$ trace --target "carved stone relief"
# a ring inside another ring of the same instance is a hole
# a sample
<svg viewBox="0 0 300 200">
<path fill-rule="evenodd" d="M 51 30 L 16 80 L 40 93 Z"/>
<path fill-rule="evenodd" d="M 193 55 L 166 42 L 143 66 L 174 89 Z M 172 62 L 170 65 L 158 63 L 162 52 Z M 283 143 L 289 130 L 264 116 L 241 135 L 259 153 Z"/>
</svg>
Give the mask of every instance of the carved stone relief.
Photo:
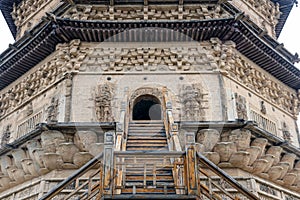
<svg viewBox="0 0 300 200">
<path fill-rule="evenodd" d="M 208 106 L 207 101 L 208 103 L 207 96 L 208 94 L 200 84 L 188 84 L 186 85 L 182 85 L 180 89 L 180 97 L 182 106 L 181 113 L 181 118 L 182 120 L 195 121 L 204 121 L 206 112 L 204 111 L 208 109 Z"/>
<path fill-rule="evenodd" d="M 235 93 L 236 107 L 237 115 L 238 119 L 241 119 L 248 120 L 247 107 L 247 105 L 246 98 L 241 95 L 240 95 L 237 93 Z"/>
<path fill-rule="evenodd" d="M 266 107 L 264 103 L 264 101 L 261 101 L 260 105 L 261 109 L 260 110 L 262 114 L 266 114 L 267 112 Z"/>
<path fill-rule="evenodd" d="M 114 85 L 110 83 L 106 82 L 106 83 L 99 85 L 98 86 L 96 90 L 97 90 L 95 98 L 95 105 L 97 120 L 101 122 L 110 122 L 114 121 L 114 119 L 112 109 L 112 102 L 114 94 Z"/>
<path fill-rule="evenodd" d="M 6 147 L 5 146 L 9 141 L 11 133 L 11 125 L 8 125 L 4 128 L 3 133 L 1 139 L 1 141 L 0 148 Z"/>
<path fill-rule="evenodd" d="M 287 125 L 284 121 L 282 124 L 282 129 L 283 139 L 289 142 L 291 142 L 292 138 L 292 134 L 291 134 Z"/>
<path fill-rule="evenodd" d="M 26 116 L 31 116 L 29 115 L 33 114 L 33 106 L 31 101 L 26 107 Z"/>
<path fill-rule="evenodd" d="M 51 101 L 48 107 L 47 108 L 47 115 L 46 119 L 47 123 L 57 122 L 58 111 L 59 101 L 56 97 L 52 97 L 51 100 Z"/>
<path fill-rule="evenodd" d="M 129 8 L 120 6 L 101 6 L 93 5 L 95 6 L 85 5 L 77 5 L 69 10 L 63 17 L 80 20 L 163 20 L 193 20 L 200 19 L 223 18 L 227 18 L 231 16 L 221 8 L 220 5 L 208 4 L 198 4 L 196 5 L 171 5 L 165 6 L 161 5 L 157 6 L 153 5 L 149 6 L 133 6 Z"/>
</svg>

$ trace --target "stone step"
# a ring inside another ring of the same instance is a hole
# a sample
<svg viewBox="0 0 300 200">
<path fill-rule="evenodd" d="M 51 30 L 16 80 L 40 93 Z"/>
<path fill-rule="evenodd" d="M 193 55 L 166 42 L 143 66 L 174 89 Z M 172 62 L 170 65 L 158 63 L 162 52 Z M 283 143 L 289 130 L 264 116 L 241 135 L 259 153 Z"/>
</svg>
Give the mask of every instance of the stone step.
<svg viewBox="0 0 300 200">
<path fill-rule="evenodd" d="M 158 141 L 163 139 L 167 140 L 166 139 L 165 137 L 167 136 L 161 135 L 148 135 L 144 136 L 146 135 L 141 136 L 137 135 L 128 135 L 127 142 L 130 142 L 130 140 L 158 140 Z"/>
<path fill-rule="evenodd" d="M 166 146 L 158 146 L 156 147 L 127 147 L 127 150 L 130 151 L 156 151 L 160 150 L 160 151 L 164 150 L 168 150 L 168 147 Z"/>
<path fill-rule="evenodd" d="M 129 147 L 141 147 L 139 146 L 144 147 L 158 147 L 160 146 L 165 147 L 167 146 L 167 142 L 166 142 L 150 143 L 145 140 L 142 140 L 138 142 L 128 142 L 126 146 Z"/>
<path fill-rule="evenodd" d="M 168 142 L 164 139 L 152 139 L 154 138 L 147 139 L 143 139 L 137 138 L 139 139 L 134 139 L 130 138 L 127 142 L 127 144 L 130 143 L 128 144 L 133 143 L 141 143 L 145 142 L 150 144 L 155 143 L 157 144 L 160 143 L 166 144 Z"/>
<path fill-rule="evenodd" d="M 174 187 L 173 187 L 168 188 L 167 186 L 165 190 L 162 186 L 162 188 L 138 188 L 138 186 L 135 190 L 135 193 L 138 194 L 153 194 L 151 195 L 160 194 L 175 194 L 176 192 Z M 125 188 L 123 189 L 122 190 L 122 194 L 133 194 L 133 188 Z M 143 187 L 142 185 L 141 187 Z"/>
</svg>

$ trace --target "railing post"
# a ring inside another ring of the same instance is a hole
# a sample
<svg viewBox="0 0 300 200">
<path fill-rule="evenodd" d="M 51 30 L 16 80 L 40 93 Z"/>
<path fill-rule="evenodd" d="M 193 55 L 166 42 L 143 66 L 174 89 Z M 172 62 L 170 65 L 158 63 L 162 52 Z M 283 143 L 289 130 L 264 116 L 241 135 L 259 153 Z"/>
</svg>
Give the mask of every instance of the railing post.
<svg viewBox="0 0 300 200">
<path fill-rule="evenodd" d="M 104 163 L 103 161 L 104 167 L 104 189 L 105 194 L 112 194 L 113 175 L 113 168 L 114 170 L 113 162 L 113 158 L 114 142 L 115 134 L 111 132 L 106 132 L 105 134 L 104 143 L 105 141 L 104 150 Z"/>
<path fill-rule="evenodd" d="M 186 170 L 187 180 L 188 194 L 193 195 L 199 195 L 198 192 L 198 188 L 197 165 L 196 159 L 195 142 L 195 134 L 191 132 L 187 132 L 185 136 L 186 136 Z"/>
</svg>

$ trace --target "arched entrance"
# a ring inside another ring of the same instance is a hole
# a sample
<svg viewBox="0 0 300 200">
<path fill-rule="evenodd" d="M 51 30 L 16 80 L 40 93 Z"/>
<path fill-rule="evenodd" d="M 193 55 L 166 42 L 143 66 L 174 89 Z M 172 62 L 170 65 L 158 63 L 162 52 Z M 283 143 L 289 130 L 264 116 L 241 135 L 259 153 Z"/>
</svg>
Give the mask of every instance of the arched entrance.
<svg viewBox="0 0 300 200">
<path fill-rule="evenodd" d="M 157 97 L 150 95 L 143 95 L 139 97 L 134 101 L 134 104 L 132 112 L 132 120 L 161 120 L 162 118 L 162 114 L 161 103 Z"/>
</svg>

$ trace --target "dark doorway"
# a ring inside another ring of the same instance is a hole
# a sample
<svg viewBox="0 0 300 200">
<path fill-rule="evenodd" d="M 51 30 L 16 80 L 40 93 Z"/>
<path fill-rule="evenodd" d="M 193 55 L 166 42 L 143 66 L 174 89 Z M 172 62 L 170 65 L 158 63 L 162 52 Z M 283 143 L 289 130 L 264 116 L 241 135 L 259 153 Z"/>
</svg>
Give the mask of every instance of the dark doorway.
<svg viewBox="0 0 300 200">
<path fill-rule="evenodd" d="M 145 95 L 140 97 L 135 101 L 132 113 L 132 119 L 135 120 L 161 120 L 161 106 L 160 102 L 156 97 L 148 95 Z"/>
</svg>

